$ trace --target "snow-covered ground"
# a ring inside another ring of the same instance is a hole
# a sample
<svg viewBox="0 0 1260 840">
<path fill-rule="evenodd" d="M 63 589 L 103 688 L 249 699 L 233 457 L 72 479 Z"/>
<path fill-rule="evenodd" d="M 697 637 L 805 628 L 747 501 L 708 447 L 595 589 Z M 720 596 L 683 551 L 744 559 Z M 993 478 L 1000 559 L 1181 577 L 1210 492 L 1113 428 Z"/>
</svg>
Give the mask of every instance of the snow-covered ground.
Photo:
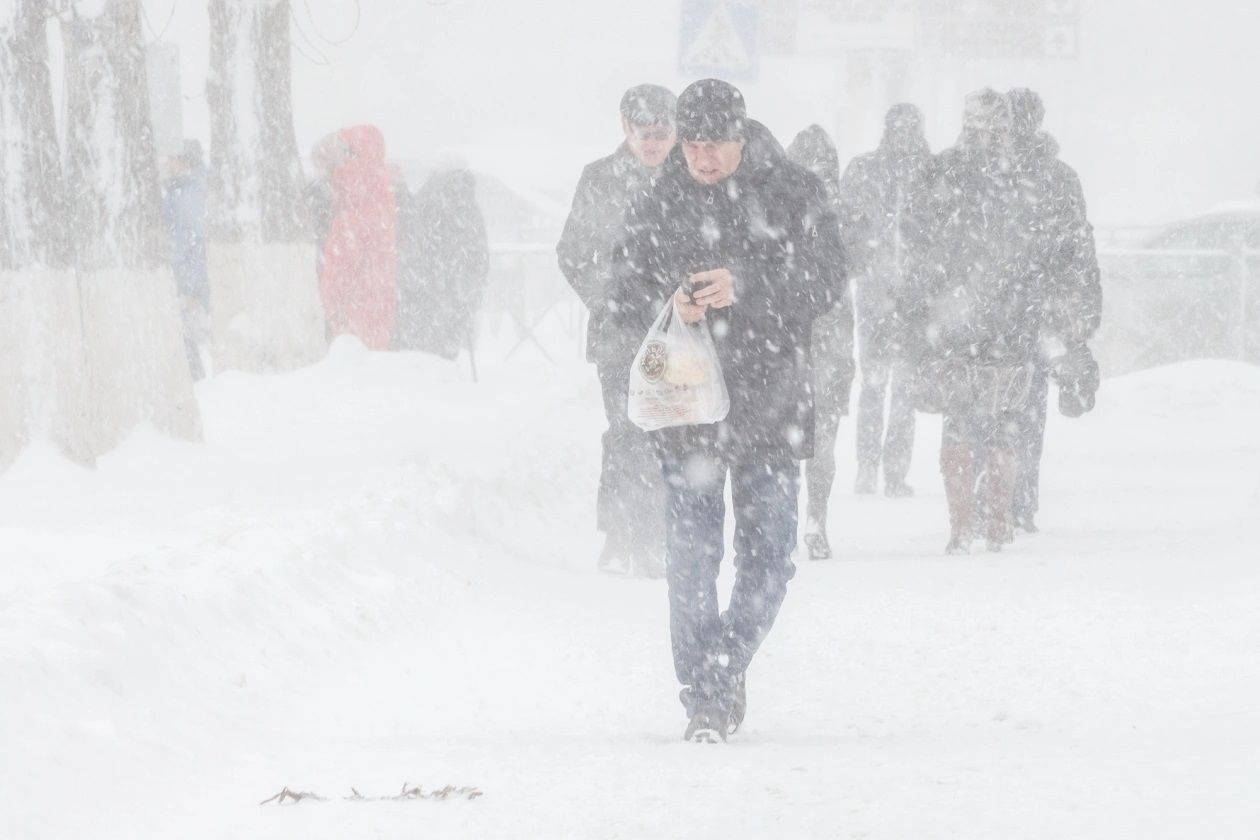
<svg viewBox="0 0 1260 840">
<path fill-rule="evenodd" d="M 0 480 L 0 838 L 698 837 L 1257 838 L 1260 820 L 1260 369 L 1222 362 L 1187 363 L 1105 382 L 1096 413 L 1074 422 L 1051 416 L 1040 533 L 999 555 L 943 556 L 946 510 L 934 462 L 939 423 L 923 418 L 912 478 L 920 495 L 904 502 L 852 496 L 852 420 L 846 420 L 832 530 L 838 560 L 801 564 L 779 621 L 751 672 L 747 726 L 727 747 L 687 745 L 669 657 L 664 582 L 612 578 L 593 571 L 599 542 L 591 526 L 602 413 L 590 368 L 488 360 L 476 385 L 462 368 L 412 354 L 374 355 L 346 341 L 322 364 L 284 376 L 223 375 L 199 386 L 207 442 L 192 446 L 141 433 L 87 472 L 38 447 L 27 452 Z M 404 784 L 478 786 L 476 801 L 322 802 L 258 806 L 284 786 L 329 796 L 394 794 Z"/>
</svg>

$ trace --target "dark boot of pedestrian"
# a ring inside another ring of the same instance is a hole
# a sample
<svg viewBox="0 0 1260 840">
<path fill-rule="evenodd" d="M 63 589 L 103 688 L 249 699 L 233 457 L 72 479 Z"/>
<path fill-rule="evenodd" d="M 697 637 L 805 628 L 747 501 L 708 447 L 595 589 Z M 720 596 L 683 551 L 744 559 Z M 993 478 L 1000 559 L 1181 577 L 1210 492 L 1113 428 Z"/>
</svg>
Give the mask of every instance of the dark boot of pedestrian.
<svg viewBox="0 0 1260 840">
<path fill-rule="evenodd" d="M 941 447 L 941 467 L 949 510 L 951 533 L 946 549 L 947 554 L 969 554 L 971 543 L 975 536 L 975 467 L 973 454 L 969 445 L 948 442 Z"/>
<path fill-rule="evenodd" d="M 986 542 L 989 551 L 1000 551 L 1003 546 L 1014 541 L 1014 524 L 1012 515 L 1013 497 L 1017 478 L 1018 462 L 1014 453 L 1009 447 L 995 447 L 989 451 L 986 474 L 986 505 L 988 512 L 986 527 Z"/>
<path fill-rule="evenodd" d="M 717 705 L 701 705 L 692 715 L 684 734 L 684 740 L 697 743 L 717 743 L 726 741 L 729 724 L 729 712 Z"/>
</svg>

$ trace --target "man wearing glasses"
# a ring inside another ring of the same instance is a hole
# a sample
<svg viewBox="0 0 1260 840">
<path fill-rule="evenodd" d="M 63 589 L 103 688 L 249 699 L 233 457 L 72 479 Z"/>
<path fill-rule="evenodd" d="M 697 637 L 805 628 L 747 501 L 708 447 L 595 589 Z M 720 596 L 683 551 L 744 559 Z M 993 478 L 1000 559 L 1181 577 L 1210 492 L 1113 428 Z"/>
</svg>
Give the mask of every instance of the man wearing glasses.
<svg viewBox="0 0 1260 840">
<path fill-rule="evenodd" d="M 591 163 L 583 171 L 557 251 L 560 269 L 589 311 L 587 359 L 597 366 L 608 426 L 602 438 L 602 462 L 597 504 L 597 527 L 606 535 L 598 566 L 608 572 L 657 577 L 664 573 L 663 491 L 659 462 L 645 433 L 627 420 L 628 372 L 644 334 L 612 323 L 608 287 L 616 250 L 626 235 L 625 213 L 633 198 L 649 191 L 675 144 L 675 96 L 666 88 L 645 83 L 627 90 L 619 105 L 624 143 L 611 155 Z"/>
</svg>

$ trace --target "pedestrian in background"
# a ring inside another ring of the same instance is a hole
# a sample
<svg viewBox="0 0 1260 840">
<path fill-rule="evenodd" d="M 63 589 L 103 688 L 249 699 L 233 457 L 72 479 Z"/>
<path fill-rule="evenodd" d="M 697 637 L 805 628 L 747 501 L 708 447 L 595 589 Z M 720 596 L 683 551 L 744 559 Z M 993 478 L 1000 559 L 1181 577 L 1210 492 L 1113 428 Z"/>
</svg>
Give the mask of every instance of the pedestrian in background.
<svg viewBox="0 0 1260 840">
<path fill-rule="evenodd" d="M 841 227 L 855 285 L 861 376 L 857 424 L 857 473 L 854 492 L 869 495 L 877 491 L 881 465 L 884 476 L 884 493 L 890 497 L 910 496 L 914 492 L 907 481 L 914 443 L 915 418 L 910 369 L 907 363 L 903 296 L 906 292 L 906 272 L 923 243 L 913 226 L 907 224 L 906 211 L 928 183 L 934 160 L 924 135 L 922 112 L 916 106 L 904 103 L 893 106 L 886 114 L 884 135 L 877 149 L 854 159 L 846 169 L 839 188 L 842 204 Z"/>
<path fill-rule="evenodd" d="M 485 222 L 476 200 L 474 175 L 466 168 L 459 167 L 433 173 L 418 192 L 409 195 L 404 184 L 400 186 L 399 243 L 399 308 L 394 341 L 395 348 L 420 350 L 454 360 L 462 349 L 472 350 L 475 332 L 475 320 L 484 295 L 489 268 L 489 253 Z"/>
<path fill-rule="evenodd" d="M 657 577 L 664 573 L 663 493 L 658 459 L 645 433 L 630 422 L 627 415 L 629 370 L 646 330 L 631 329 L 615 320 L 611 282 L 617 253 L 626 235 L 626 212 L 632 201 L 650 191 L 675 144 L 675 97 L 668 89 L 645 83 L 625 91 L 620 104 L 621 144 L 613 154 L 589 164 L 583 171 L 557 251 L 560 269 L 588 310 L 587 359 L 595 365 L 601 386 L 607 427 L 602 439 L 602 458 L 597 504 L 597 527 L 606 537 L 597 563 L 600 569 Z"/>
<path fill-rule="evenodd" d="M 848 415 L 855 369 L 854 356 L 854 315 L 851 291 L 847 288 L 832 310 L 814 320 L 812 346 L 816 421 L 814 455 L 806 463 L 807 510 L 804 540 L 810 559 L 820 560 L 832 557 L 827 531 L 828 504 L 836 472 L 835 444 L 841 417 Z M 841 208 L 839 158 L 833 142 L 821 126 L 811 125 L 797 135 L 787 149 L 787 158 L 816 175 L 824 186 L 829 206 L 837 215 Z"/>
<path fill-rule="evenodd" d="M 164 208 L 171 244 L 171 260 L 181 315 L 187 359 L 194 381 L 202 379 L 206 373 L 201 350 L 209 341 L 209 320 L 210 294 L 206 246 L 207 171 L 200 142 L 194 139 L 185 140 L 181 153 L 165 160 Z"/>
<path fill-rule="evenodd" d="M 1042 283 L 1045 315 L 1042 345 L 1038 354 L 1027 407 L 1016 452 L 1019 463 L 1012 513 L 1015 527 L 1026 533 L 1036 533 L 1035 516 L 1039 509 L 1040 495 L 1039 482 L 1047 415 L 1049 381 L 1053 371 L 1074 383 L 1093 361 L 1086 343 L 1098 328 L 1101 319 L 1102 291 L 1092 226 L 1088 220 L 1083 190 L 1076 172 L 1058 157 L 1058 143 L 1040 127 L 1046 110 L 1039 94 L 1023 87 L 1007 92 L 1012 118 L 1012 155 L 1021 190 L 1020 206 L 1026 227 L 1041 229 L 1052 241 L 1050 260 L 1036 280 Z"/>
<path fill-rule="evenodd" d="M 977 536 L 983 536 L 990 551 L 997 551 L 1014 539 L 1012 508 L 1019 464 L 1017 454 L 1044 324 L 1045 296 L 1041 276 L 1051 257 L 1053 239 L 1045 228 L 1026 225 L 1019 180 L 1013 161 L 1011 112 L 1006 97 L 986 88 L 967 97 L 963 133 L 957 145 L 941 154 L 934 168 L 931 186 L 914 209 L 915 229 L 929 236 L 910 273 L 914 287 L 906 315 L 921 349 L 918 395 L 928 409 L 943 413 L 943 434 L 940 458 L 951 524 L 947 553 L 966 553 Z"/>
<path fill-rule="evenodd" d="M 331 171 L 332 213 L 324 243 L 320 268 L 320 290 L 330 340 L 343 333 L 357 336 L 369 349 L 382 350 L 390 347 L 397 307 L 396 203 L 386 160 L 384 139 L 379 129 L 369 124 L 340 130 L 322 146 Z"/>
</svg>

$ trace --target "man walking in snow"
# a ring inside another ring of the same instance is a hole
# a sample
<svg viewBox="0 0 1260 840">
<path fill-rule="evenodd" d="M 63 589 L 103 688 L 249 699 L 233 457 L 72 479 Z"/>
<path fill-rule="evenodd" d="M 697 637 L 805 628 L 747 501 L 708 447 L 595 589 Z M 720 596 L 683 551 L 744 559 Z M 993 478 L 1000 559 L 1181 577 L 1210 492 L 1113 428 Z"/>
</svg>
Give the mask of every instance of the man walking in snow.
<svg viewBox="0 0 1260 840">
<path fill-rule="evenodd" d="M 904 324 L 900 301 L 905 292 L 905 271 L 920 243 L 912 234 L 913 229 L 903 224 L 906 208 L 916 199 L 916 192 L 925 189 L 933 158 L 924 135 L 922 112 L 912 104 L 894 105 L 886 114 L 884 135 L 877 150 L 853 159 L 841 179 L 840 194 L 845 207 L 840 218 L 844 239 L 855 279 L 861 373 L 858 414 L 856 493 L 875 493 L 882 463 L 885 495 L 895 498 L 913 494 L 906 481 L 914 442 L 915 414 L 904 350 Z M 890 400 L 885 434 L 885 399 Z"/>
<path fill-rule="evenodd" d="M 957 145 L 941 154 L 934 168 L 932 188 L 914 211 L 918 229 L 929 231 L 930 239 L 911 274 L 915 287 L 907 315 L 922 353 L 918 374 L 936 393 L 936 407 L 944 416 L 940 462 L 948 502 L 951 531 L 947 553 L 964 553 L 982 532 L 992 552 L 1013 540 L 1012 505 L 1019 464 L 1016 455 L 1045 314 L 1045 285 L 1041 279 L 1052 252 L 1053 238 L 1048 230 L 1025 224 L 1019 178 L 1012 165 L 1010 109 L 1006 97 L 986 88 L 967 97 L 962 138 Z"/>
<path fill-rule="evenodd" d="M 628 372 L 644 334 L 614 323 L 608 301 L 615 253 L 626 233 L 626 211 L 632 199 L 649 190 L 675 144 L 675 95 L 661 86 L 646 84 L 629 89 L 623 96 L 620 109 L 624 141 L 614 154 L 589 164 L 583 171 L 557 252 L 561 271 L 588 309 L 587 359 L 597 366 L 608 426 L 602 440 L 602 462 L 597 504 L 597 527 L 606 535 L 599 561 L 600 569 L 657 577 L 663 573 L 664 533 L 660 465 L 646 435 L 627 419 Z"/>
<path fill-rule="evenodd" d="M 847 289 L 832 310 L 815 321 L 811 348 L 814 371 L 814 390 L 816 417 L 815 452 L 805 466 L 807 505 L 804 541 L 810 560 L 828 560 L 832 555 L 827 533 L 828 506 L 836 470 L 835 445 L 841 417 L 848 415 L 854 371 L 854 315 L 851 295 Z M 824 185 L 830 206 L 840 212 L 840 177 L 838 153 L 831 139 L 820 125 L 812 125 L 799 133 L 787 149 L 788 158 L 818 176 Z"/>
<path fill-rule="evenodd" d="M 1039 507 L 1039 478 L 1047 415 L 1048 379 L 1055 370 L 1060 380 L 1076 380 L 1077 368 L 1094 365 L 1085 343 L 1099 327 L 1102 301 L 1101 285 L 1092 227 L 1088 221 L 1083 191 L 1076 171 L 1058 158 L 1058 145 L 1050 135 L 1040 130 L 1045 111 L 1040 95 L 1024 87 L 1007 92 L 1012 118 L 1012 155 L 1021 190 L 1020 206 L 1029 229 L 1043 229 L 1053 245 L 1045 272 L 1035 279 L 1042 283 L 1045 315 L 1042 342 L 1016 451 L 1019 464 L 1013 506 L 1014 527 L 1029 534 L 1037 530 L 1034 517 Z"/>
<path fill-rule="evenodd" d="M 787 159 L 780 145 L 763 125 L 748 119 L 742 94 L 726 82 L 709 79 L 691 84 L 679 98 L 677 122 L 680 147 L 672 153 L 650 193 L 638 197 L 631 205 L 628 236 L 619 272 L 616 317 L 642 335 L 671 297 L 684 323 L 708 322 L 730 397 L 730 414 L 718 424 L 669 428 L 653 433 L 665 478 L 667 567 L 673 658 L 688 719 L 686 740 L 722 740 L 741 723 L 745 709 L 744 673 L 775 620 L 795 568 L 790 558 L 796 542 L 800 461 L 811 456 L 814 434 L 813 374 L 810 353 L 814 319 L 830 310 L 845 291 L 845 276 L 837 220 L 819 178 Z M 734 507 L 736 578 L 728 609 L 719 610 L 716 583 L 724 550 L 724 490 L 729 473 Z"/>
</svg>

